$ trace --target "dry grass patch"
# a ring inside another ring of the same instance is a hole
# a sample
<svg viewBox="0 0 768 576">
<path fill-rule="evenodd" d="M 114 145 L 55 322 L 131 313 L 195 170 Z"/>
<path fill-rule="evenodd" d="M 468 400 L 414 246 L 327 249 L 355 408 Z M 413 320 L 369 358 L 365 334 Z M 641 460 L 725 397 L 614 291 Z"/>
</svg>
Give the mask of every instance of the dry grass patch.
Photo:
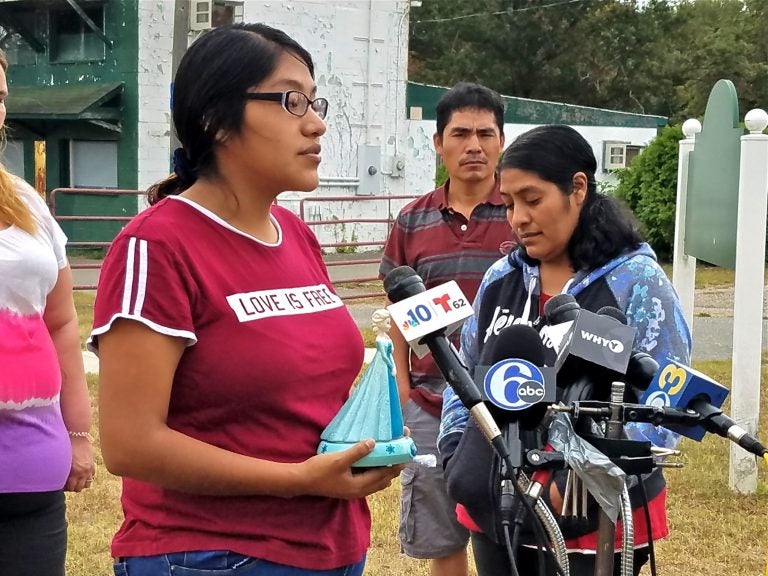
<svg viewBox="0 0 768 576">
<path fill-rule="evenodd" d="M 768 560 L 768 468 L 763 461 L 758 462 L 758 489 L 756 495 L 739 495 L 731 492 L 728 487 L 730 441 L 710 434 L 700 444 L 684 438 L 680 446 L 686 466 L 683 470 L 669 470 L 666 474 L 670 489 L 668 506 L 671 532 L 670 537 L 657 547 L 657 561 L 660 573 L 669 576 L 682 576 L 702 572 L 732 576 L 752 576 L 764 574 Z M 730 388 L 732 363 L 726 361 L 696 363 L 695 367 Z M 768 436 L 768 369 L 763 368 L 763 389 L 761 401 L 759 436 L 765 442 Z"/>
<path fill-rule="evenodd" d="M 73 292 L 74 301 L 77 312 L 79 324 L 81 344 L 83 347 L 91 331 L 93 320 L 93 309 L 95 298 L 94 292 L 77 290 Z"/>
<path fill-rule="evenodd" d="M 104 466 L 99 447 L 98 422 L 98 412 L 96 408 L 97 376 L 90 373 L 87 377 L 92 400 L 94 419 L 93 433 L 97 473 L 91 488 L 78 494 L 67 493 L 67 512 L 69 524 L 69 541 L 67 559 L 67 575 L 72 576 L 107 576 L 111 574 L 112 559 L 109 552 L 111 539 L 122 520 L 122 512 L 120 504 L 120 479 L 110 474 Z"/>
</svg>

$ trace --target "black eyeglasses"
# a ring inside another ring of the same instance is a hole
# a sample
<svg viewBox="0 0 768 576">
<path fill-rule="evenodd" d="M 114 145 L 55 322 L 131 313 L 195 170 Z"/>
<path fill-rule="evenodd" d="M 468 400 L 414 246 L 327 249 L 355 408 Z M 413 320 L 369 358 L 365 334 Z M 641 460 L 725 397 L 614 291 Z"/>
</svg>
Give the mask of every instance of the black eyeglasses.
<svg viewBox="0 0 768 576">
<path fill-rule="evenodd" d="M 328 100 L 324 98 L 309 99 L 304 93 L 294 90 L 283 92 L 271 92 L 253 93 L 249 92 L 245 94 L 245 98 L 251 100 L 259 100 L 280 102 L 283 108 L 291 114 L 302 118 L 307 112 L 310 106 L 320 119 L 325 119 L 328 108 Z"/>
</svg>

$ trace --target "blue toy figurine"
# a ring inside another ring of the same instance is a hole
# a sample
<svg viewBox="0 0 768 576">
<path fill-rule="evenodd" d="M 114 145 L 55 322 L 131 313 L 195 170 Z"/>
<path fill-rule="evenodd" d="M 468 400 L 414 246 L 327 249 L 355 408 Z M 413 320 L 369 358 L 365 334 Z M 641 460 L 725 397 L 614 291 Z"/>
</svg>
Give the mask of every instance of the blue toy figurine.
<svg viewBox="0 0 768 576">
<path fill-rule="evenodd" d="M 319 454 L 343 450 L 366 438 L 372 438 L 377 442 L 374 450 L 368 455 L 355 463 L 356 467 L 386 466 L 410 462 L 416 454 L 416 447 L 411 438 L 403 436 L 404 427 L 395 374 L 392 342 L 387 333 L 391 326 L 390 316 L 388 310 L 380 309 L 372 314 L 373 328 L 376 334 L 376 353 L 349 398 L 338 413 L 322 433 L 318 450 Z"/>
</svg>

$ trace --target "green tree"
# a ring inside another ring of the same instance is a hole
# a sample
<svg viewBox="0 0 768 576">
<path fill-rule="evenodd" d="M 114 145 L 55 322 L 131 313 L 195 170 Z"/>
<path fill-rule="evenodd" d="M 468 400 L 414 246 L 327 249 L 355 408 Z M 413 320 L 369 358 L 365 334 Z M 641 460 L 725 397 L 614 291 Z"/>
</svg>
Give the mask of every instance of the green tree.
<svg viewBox="0 0 768 576">
<path fill-rule="evenodd" d="M 683 136 L 681 126 L 667 126 L 636 159 L 629 168 L 618 172 L 619 183 L 615 190 L 616 196 L 624 201 L 634 213 L 643 226 L 646 238 L 661 259 L 671 258 L 674 238 L 678 157 L 678 142 Z"/>
<path fill-rule="evenodd" d="M 679 82 L 682 62 L 676 49 L 674 30 L 677 26 L 676 13 L 666 1 L 652 0 L 641 10 L 629 3 L 603 2 L 592 10 L 587 18 L 579 22 L 574 32 L 585 41 L 577 56 L 568 53 L 560 56 L 564 67 L 569 62 L 577 75 L 571 90 L 578 93 L 581 104 L 647 114 L 672 115 L 678 108 L 676 88 Z M 568 93 L 560 94 L 560 100 L 567 101 Z"/>
<path fill-rule="evenodd" d="M 543 0 L 426 0 L 411 12 L 410 75 L 412 80 L 450 86 L 461 80 L 480 82 L 508 95 L 667 116 L 673 122 L 703 114 L 710 89 L 719 78 L 730 78 L 736 86 L 743 112 L 768 100 L 768 0 L 652 0 L 640 3 L 634 0 L 584 0 L 579 2 Z"/>
<path fill-rule="evenodd" d="M 730 79 L 736 87 L 742 114 L 759 105 L 765 106 L 768 95 L 768 35 L 765 30 L 768 25 L 768 9 L 765 0 L 747 2 L 740 0 L 689 0 L 678 7 L 679 18 L 683 25 L 680 30 L 680 41 L 688 47 L 685 76 L 680 84 L 678 95 L 682 116 L 695 117 L 703 114 L 710 91 L 716 82 L 722 78 Z"/>
<path fill-rule="evenodd" d="M 458 0 L 441 0 L 422 3 L 422 7 L 412 9 L 410 44 L 411 49 L 410 74 L 414 80 L 443 85 L 452 85 L 461 80 L 479 82 L 506 94 L 530 98 L 541 98 L 552 93 L 552 86 L 566 86 L 573 73 L 570 65 L 563 67 L 558 63 L 547 66 L 548 62 L 555 63 L 561 53 L 576 53 L 583 44 L 572 32 L 577 23 L 597 4 L 605 0 L 586 0 L 577 3 L 567 2 L 557 5 L 540 0 L 480 0 L 473 2 Z"/>
</svg>

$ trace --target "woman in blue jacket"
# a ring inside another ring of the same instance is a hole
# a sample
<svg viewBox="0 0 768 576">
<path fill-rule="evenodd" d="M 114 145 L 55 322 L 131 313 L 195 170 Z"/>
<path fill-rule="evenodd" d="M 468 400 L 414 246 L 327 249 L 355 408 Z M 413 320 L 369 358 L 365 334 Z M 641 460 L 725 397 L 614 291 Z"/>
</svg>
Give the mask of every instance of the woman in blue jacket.
<svg viewBox="0 0 768 576">
<path fill-rule="evenodd" d="M 474 304 L 475 315 L 464 325 L 460 349 L 469 368 L 491 364 L 493 345 L 501 330 L 512 324 L 528 324 L 540 330 L 549 366 L 554 364 L 555 351 L 540 319 L 545 302 L 553 295 L 568 293 L 575 297 L 581 308 L 595 312 L 606 305 L 617 308 L 625 313 L 628 325 L 637 329 L 634 349 L 649 353 L 658 363 L 670 358 L 689 364 L 691 336 L 675 292 L 649 245 L 642 241 L 635 219 L 614 198 L 600 194 L 595 185 L 596 160 L 588 142 L 574 129 L 561 125 L 547 125 L 530 130 L 517 138 L 505 151 L 499 165 L 502 198 L 507 206 L 510 225 L 521 240 L 517 250 L 494 264 L 486 273 Z M 438 445 L 442 455 L 450 492 L 459 504 L 459 517 L 473 532 L 472 540 L 479 576 L 510 574 L 507 553 L 499 534 L 492 491 L 500 484 L 477 469 L 497 474 L 490 448 L 469 419 L 466 410 L 450 387 L 446 390 Z M 659 468 L 630 489 L 635 521 L 635 574 L 648 559 L 648 542 L 667 536 L 666 484 Z M 579 530 L 565 533 L 572 575 L 593 575 L 596 544 L 595 522 Z M 631 437 L 649 439 L 657 444 L 675 445 L 677 438 L 672 432 L 646 424 L 626 429 Z M 521 574 L 534 574 L 538 556 L 534 549 L 521 547 L 516 560 Z M 561 494 L 564 483 L 560 477 L 551 487 L 548 500 L 557 513 L 562 506 Z M 645 512 L 639 492 L 645 487 L 652 530 L 649 536 Z"/>
</svg>

